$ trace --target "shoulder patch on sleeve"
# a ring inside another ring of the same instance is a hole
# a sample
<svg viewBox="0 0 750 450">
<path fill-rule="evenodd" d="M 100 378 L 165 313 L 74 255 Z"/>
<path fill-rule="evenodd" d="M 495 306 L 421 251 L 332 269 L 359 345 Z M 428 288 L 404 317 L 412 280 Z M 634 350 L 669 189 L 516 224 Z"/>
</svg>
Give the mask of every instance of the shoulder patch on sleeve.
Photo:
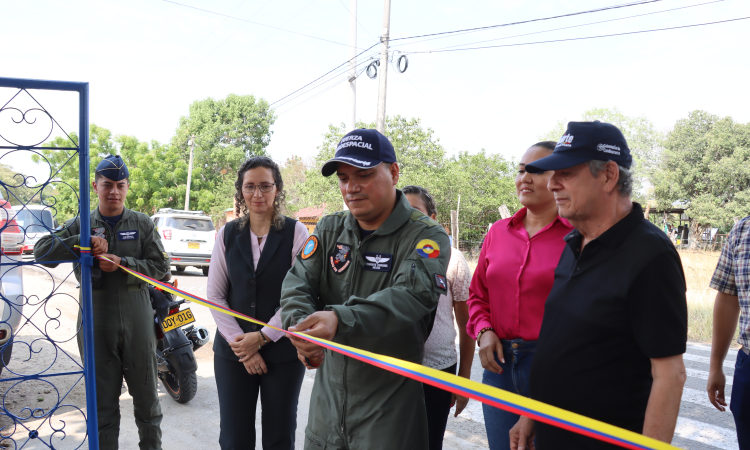
<svg viewBox="0 0 750 450">
<path fill-rule="evenodd" d="M 429 227 L 438 226 L 439 224 L 435 221 L 420 211 L 414 210 L 409 218 L 414 221 L 418 221 L 423 223 Z"/>
<path fill-rule="evenodd" d="M 416 247 L 417 254 L 424 258 L 428 258 L 432 259 L 437 258 L 440 254 L 440 248 L 438 244 L 434 241 L 429 239 L 424 239 L 419 241 Z"/>
<path fill-rule="evenodd" d="M 317 251 L 319 244 L 318 238 L 312 234 L 307 240 L 303 246 L 300 254 L 302 259 L 305 260 L 309 258 Z"/>
<path fill-rule="evenodd" d="M 444 291 L 447 291 L 447 284 L 446 277 L 442 275 L 435 273 L 434 275 L 434 279 L 436 287 Z"/>
</svg>

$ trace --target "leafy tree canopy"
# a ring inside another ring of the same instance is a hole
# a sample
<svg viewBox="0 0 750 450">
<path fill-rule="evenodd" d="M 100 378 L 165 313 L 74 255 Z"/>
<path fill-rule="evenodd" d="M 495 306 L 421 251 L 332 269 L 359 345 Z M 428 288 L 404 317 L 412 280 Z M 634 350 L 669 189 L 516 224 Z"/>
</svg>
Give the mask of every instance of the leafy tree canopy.
<svg viewBox="0 0 750 450">
<path fill-rule="evenodd" d="M 438 210 L 438 221 L 445 223 L 450 222 L 450 211 L 458 207 L 458 196 L 461 195 L 460 222 L 475 226 L 461 229 L 461 240 L 480 240 L 488 224 L 500 219 L 498 207 L 504 203 L 513 211 L 520 207 L 515 194 L 514 178 L 514 165 L 499 155 L 488 154 L 483 150 L 475 155 L 463 152 L 449 158 L 433 130 L 423 128 L 419 119 L 409 119 L 399 116 L 387 117 L 385 131 L 395 148 L 401 174 L 398 187 L 413 184 L 427 188 L 435 200 Z M 324 177 L 319 173 L 323 163 L 334 156 L 337 143 L 346 133 L 345 124 L 337 126 L 330 125 L 317 154 L 313 166 L 305 171 L 304 182 L 292 187 L 287 182 L 288 190 L 294 190 L 302 207 L 326 203 L 328 212 L 342 210 L 343 203 L 336 176 Z M 356 126 L 366 128 L 375 128 L 375 124 L 360 123 Z"/>
<path fill-rule="evenodd" d="M 130 172 L 130 190 L 126 202 L 127 207 L 150 215 L 164 207 L 183 209 L 186 192 L 189 154 L 188 140 L 195 137 L 194 160 L 190 196 L 190 209 L 206 211 L 216 218 L 222 215 L 224 210 L 231 207 L 237 167 L 248 157 L 263 155 L 271 137 L 270 126 L 276 118 L 264 100 L 257 100 L 253 96 L 230 95 L 224 100 L 209 99 L 193 102 L 189 115 L 182 118 L 171 144 L 167 145 L 155 141 L 143 142 L 132 136 L 120 135 L 114 136 L 109 129 L 90 124 L 90 177 L 93 182 L 95 168 L 102 159 L 111 154 L 120 154 L 127 164 Z M 48 161 L 52 180 L 48 188 L 57 187 L 57 194 L 52 198 L 45 187 L 45 202 L 56 207 L 59 221 L 78 215 L 78 156 L 76 150 L 42 150 L 40 155 L 31 156 L 35 162 Z M 44 145 L 57 148 L 71 147 L 78 142 L 78 136 L 73 132 L 70 139 L 58 137 Z M 91 208 L 98 203 L 93 189 L 90 194 Z"/>
<path fill-rule="evenodd" d="M 209 98 L 193 102 L 189 109 L 189 114 L 180 118 L 179 125 L 171 142 L 171 148 L 175 148 L 187 164 L 189 157 L 189 142 L 193 140 L 195 144 L 191 190 L 190 208 L 203 210 L 215 217 L 220 216 L 224 210 L 233 206 L 234 184 L 237 169 L 248 158 L 255 156 L 267 156 L 266 149 L 270 141 L 271 135 L 270 127 L 277 118 L 266 101 L 250 95 L 229 94 L 225 99 L 217 100 Z"/>
<path fill-rule="evenodd" d="M 676 201 L 688 207 L 688 214 L 694 221 L 694 231 L 709 224 L 727 231 L 734 223 L 734 219 L 750 215 L 750 124 L 737 123 L 730 117 L 721 118 L 703 111 L 690 112 L 687 118 L 679 120 L 665 140 L 658 171 L 654 177 L 654 194 L 660 207 L 668 207 Z"/>
<path fill-rule="evenodd" d="M 56 216 L 59 223 L 78 215 L 79 197 L 79 167 L 78 152 L 74 150 L 54 150 L 48 149 L 32 155 L 32 161 L 50 166 L 50 175 L 46 178 L 51 180 L 44 189 L 44 203 L 56 209 Z M 95 168 L 104 157 L 117 152 L 111 131 L 90 123 L 89 130 L 89 153 L 90 181 L 94 181 Z M 79 145 L 77 133 L 71 133 L 69 138 L 57 137 L 43 145 L 46 147 L 65 148 Z M 96 205 L 98 201 L 93 189 L 90 192 L 90 205 Z M 49 195 L 52 188 L 58 192 L 53 196 Z"/>
<path fill-rule="evenodd" d="M 4 199 L 9 201 L 11 205 L 32 204 L 40 204 L 43 198 L 54 196 L 56 193 L 53 186 L 48 186 L 44 190 L 43 180 L 36 180 L 34 177 L 28 176 L 15 170 L 11 166 L 4 164 L 0 164 L 0 193 Z"/>
<path fill-rule="evenodd" d="M 280 167 L 281 176 L 285 186 L 286 196 L 286 214 L 291 215 L 308 205 L 303 204 L 298 187 L 305 181 L 307 168 L 305 163 L 300 156 L 292 155 Z M 308 165 L 312 166 L 312 163 Z"/>
</svg>

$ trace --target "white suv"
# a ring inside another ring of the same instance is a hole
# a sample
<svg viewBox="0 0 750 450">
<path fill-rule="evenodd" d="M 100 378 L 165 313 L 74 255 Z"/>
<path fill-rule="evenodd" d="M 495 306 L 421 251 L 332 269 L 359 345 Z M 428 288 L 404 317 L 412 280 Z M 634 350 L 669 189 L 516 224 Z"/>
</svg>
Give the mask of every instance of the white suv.
<svg viewBox="0 0 750 450">
<path fill-rule="evenodd" d="M 48 234 L 57 227 L 57 222 L 54 217 L 53 212 L 49 207 L 38 205 L 17 205 L 12 207 L 15 215 L 15 219 L 24 234 L 24 243 L 23 254 L 33 253 L 33 249 L 37 241 L 43 236 Z"/>
<path fill-rule="evenodd" d="M 200 211 L 192 211 L 176 210 L 169 208 L 163 208 L 151 217 L 161 238 L 166 251 L 171 260 L 171 264 L 176 267 L 176 272 L 182 272 L 189 266 L 201 268 L 205 276 L 208 274 L 211 257 L 216 236 L 216 232 L 211 218 Z"/>
</svg>

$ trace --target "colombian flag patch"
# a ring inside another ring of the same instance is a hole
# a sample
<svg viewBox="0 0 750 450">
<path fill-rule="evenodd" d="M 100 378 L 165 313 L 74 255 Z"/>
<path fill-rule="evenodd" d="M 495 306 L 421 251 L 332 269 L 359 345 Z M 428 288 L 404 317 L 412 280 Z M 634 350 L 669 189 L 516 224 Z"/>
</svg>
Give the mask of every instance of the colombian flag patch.
<svg viewBox="0 0 750 450">
<path fill-rule="evenodd" d="M 416 247 L 416 250 L 419 255 L 425 258 L 437 258 L 440 253 L 440 248 L 436 242 L 428 239 L 424 239 L 419 242 Z"/>
</svg>

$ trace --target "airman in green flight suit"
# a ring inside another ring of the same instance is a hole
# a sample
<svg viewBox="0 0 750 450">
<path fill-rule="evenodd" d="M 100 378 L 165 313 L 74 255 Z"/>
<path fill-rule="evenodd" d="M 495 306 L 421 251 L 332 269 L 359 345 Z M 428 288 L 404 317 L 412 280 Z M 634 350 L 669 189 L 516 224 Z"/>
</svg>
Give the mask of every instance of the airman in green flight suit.
<svg viewBox="0 0 750 450">
<path fill-rule="evenodd" d="M 102 260 L 95 260 L 92 277 L 94 335 L 99 439 L 100 450 L 118 449 L 120 413 L 119 402 L 123 377 L 133 400 L 135 421 L 138 429 L 140 450 L 161 450 L 161 424 L 162 414 L 157 393 L 157 367 L 154 349 L 156 342 L 153 313 L 146 284 L 112 263 Z M 124 203 L 129 187 L 129 171 L 120 156 L 108 156 L 98 165 L 92 186 L 99 199 L 98 207 L 90 213 L 92 255 L 106 257 L 114 262 L 156 279 L 161 279 L 169 270 L 170 262 L 153 223 L 147 215 L 124 208 Z M 34 248 L 34 255 L 37 261 L 74 259 L 80 240 L 80 218 L 68 220 L 57 232 L 41 238 Z M 76 267 L 75 274 L 80 283 L 80 268 Z M 82 331 L 77 338 L 82 349 Z"/>
</svg>

